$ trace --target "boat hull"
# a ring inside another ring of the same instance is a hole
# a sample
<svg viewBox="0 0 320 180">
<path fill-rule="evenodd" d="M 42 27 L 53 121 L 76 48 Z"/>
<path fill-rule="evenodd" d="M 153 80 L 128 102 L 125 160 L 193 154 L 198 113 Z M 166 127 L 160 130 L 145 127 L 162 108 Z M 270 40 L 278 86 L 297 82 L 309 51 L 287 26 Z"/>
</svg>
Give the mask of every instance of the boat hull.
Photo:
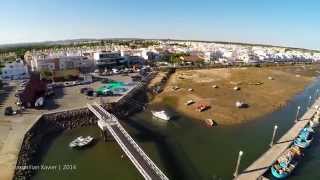
<svg viewBox="0 0 320 180">
<path fill-rule="evenodd" d="M 271 172 L 274 177 L 278 179 L 282 179 L 286 178 L 291 174 L 287 173 L 281 173 L 283 174 L 278 173 L 278 171 L 273 167 L 271 167 Z"/>
<path fill-rule="evenodd" d="M 169 116 L 164 114 L 164 112 L 163 112 L 160 114 L 159 112 L 151 111 L 152 114 L 154 118 L 166 121 L 169 121 L 170 119 L 170 117 Z"/>
<path fill-rule="evenodd" d="M 310 146 L 310 145 L 312 141 L 313 140 L 305 140 L 299 139 L 295 139 L 294 141 L 294 145 L 295 145 L 304 149 Z"/>
</svg>

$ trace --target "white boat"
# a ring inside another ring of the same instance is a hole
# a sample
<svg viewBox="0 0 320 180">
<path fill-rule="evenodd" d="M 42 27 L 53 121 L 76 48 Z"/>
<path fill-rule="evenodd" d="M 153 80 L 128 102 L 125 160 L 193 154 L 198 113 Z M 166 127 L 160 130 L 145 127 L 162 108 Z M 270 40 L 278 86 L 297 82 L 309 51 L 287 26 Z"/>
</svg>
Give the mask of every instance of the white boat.
<svg viewBox="0 0 320 180">
<path fill-rule="evenodd" d="M 161 111 L 151 111 L 151 113 L 152 113 L 154 117 L 164 120 L 168 121 L 169 119 L 170 121 L 170 116 L 163 110 Z"/>
<path fill-rule="evenodd" d="M 92 142 L 94 138 L 90 136 L 85 137 L 85 138 L 81 136 L 78 137 L 74 140 L 71 142 L 70 141 L 69 147 L 73 148 L 78 147 L 82 147 L 88 145 Z"/>
<path fill-rule="evenodd" d="M 246 104 L 244 102 L 240 101 L 236 101 L 235 106 L 238 108 L 242 108 L 246 106 Z"/>
<path fill-rule="evenodd" d="M 195 101 L 191 100 L 189 100 L 184 104 L 188 106 L 195 103 Z"/>
<path fill-rule="evenodd" d="M 39 97 L 35 102 L 34 106 L 36 107 L 40 107 L 44 105 L 44 97 Z"/>
</svg>

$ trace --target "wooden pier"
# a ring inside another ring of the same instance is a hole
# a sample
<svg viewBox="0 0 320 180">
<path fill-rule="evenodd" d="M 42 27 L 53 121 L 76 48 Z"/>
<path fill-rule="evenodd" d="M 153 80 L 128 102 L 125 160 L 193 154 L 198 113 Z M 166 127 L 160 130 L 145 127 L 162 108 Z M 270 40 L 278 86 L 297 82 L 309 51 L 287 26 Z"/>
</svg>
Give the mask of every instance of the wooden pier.
<svg viewBox="0 0 320 180">
<path fill-rule="evenodd" d="M 263 176 L 267 171 L 276 159 L 291 145 L 293 141 L 298 135 L 302 128 L 304 128 L 308 123 L 313 116 L 316 111 L 316 110 L 315 106 L 319 106 L 320 104 L 320 99 L 317 99 L 313 106 L 309 108 L 299 121 L 296 122 L 291 129 L 276 142 L 274 144 L 268 151 L 263 154 L 246 169 L 239 174 L 235 179 L 236 180 L 262 180 L 269 179 Z"/>
</svg>

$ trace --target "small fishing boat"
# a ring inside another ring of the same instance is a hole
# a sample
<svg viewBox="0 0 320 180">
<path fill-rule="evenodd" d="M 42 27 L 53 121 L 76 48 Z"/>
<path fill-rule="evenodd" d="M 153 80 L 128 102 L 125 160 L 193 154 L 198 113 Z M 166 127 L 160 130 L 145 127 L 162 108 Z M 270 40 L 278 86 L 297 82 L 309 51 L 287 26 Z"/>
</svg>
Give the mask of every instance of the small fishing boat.
<svg viewBox="0 0 320 180">
<path fill-rule="evenodd" d="M 195 101 L 191 100 L 189 100 L 184 104 L 188 106 L 195 103 Z"/>
<path fill-rule="evenodd" d="M 240 90 L 240 87 L 236 86 L 233 88 L 233 90 L 238 91 Z"/>
<path fill-rule="evenodd" d="M 248 104 L 245 103 L 241 101 L 236 101 L 235 106 L 238 108 L 244 108 L 248 107 Z"/>
<path fill-rule="evenodd" d="M 161 111 L 151 111 L 152 115 L 156 118 L 161 119 L 167 121 L 169 121 L 171 117 L 163 110 Z"/>
<path fill-rule="evenodd" d="M 205 122 L 207 126 L 211 127 L 215 126 L 215 122 L 211 119 L 204 119 L 204 123 Z"/>
<path fill-rule="evenodd" d="M 83 147 L 88 145 L 92 142 L 94 138 L 90 136 L 85 137 L 85 138 L 81 136 L 78 137 L 74 140 L 71 142 L 70 141 L 69 147 L 74 148 L 79 147 Z"/>
<path fill-rule="evenodd" d="M 197 110 L 200 112 L 207 110 L 209 107 L 210 109 L 210 106 L 205 104 L 201 104 L 197 106 Z"/>
<path fill-rule="evenodd" d="M 172 89 L 173 90 L 175 91 L 181 89 L 177 86 L 173 86 Z"/>
<path fill-rule="evenodd" d="M 309 127 L 302 129 L 298 136 L 294 141 L 294 145 L 298 146 L 302 148 L 307 148 L 311 143 L 313 139 L 314 130 L 310 127 Z"/>
<path fill-rule="evenodd" d="M 299 147 L 294 145 L 293 145 L 283 153 L 282 154 L 275 162 L 271 167 L 271 172 L 274 177 L 278 179 L 283 179 L 289 176 L 293 171 L 298 164 L 302 157 L 302 153 Z"/>
</svg>

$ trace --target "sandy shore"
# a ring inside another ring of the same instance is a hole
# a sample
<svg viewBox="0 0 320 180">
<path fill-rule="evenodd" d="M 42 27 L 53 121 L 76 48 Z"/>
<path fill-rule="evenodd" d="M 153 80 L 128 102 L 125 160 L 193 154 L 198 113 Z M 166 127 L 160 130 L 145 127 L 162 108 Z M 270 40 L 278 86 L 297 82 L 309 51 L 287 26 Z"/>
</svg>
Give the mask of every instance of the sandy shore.
<svg viewBox="0 0 320 180">
<path fill-rule="evenodd" d="M 195 70 L 188 70 L 178 71 L 171 76 L 163 92 L 155 97 L 152 103 L 162 103 L 168 105 L 185 114 L 193 118 L 203 120 L 209 118 L 220 124 L 226 125 L 237 124 L 262 116 L 282 106 L 295 95 L 303 90 L 319 73 L 320 65 L 299 66 L 272 67 L 260 68 L 243 68 L 221 69 Z M 201 103 L 209 104 L 211 108 L 203 112 L 197 112 L 196 108 Z M 234 106 L 236 101 L 242 101 L 248 104 L 250 107 L 240 109 Z M 189 100 L 193 100 L 197 102 L 189 106 L 184 105 Z M 175 90 L 171 89 L 176 85 L 181 89 Z M 236 85 L 241 89 L 238 91 L 233 90 Z M 212 88 L 215 84 L 219 88 Z M 190 87 L 194 91 L 187 91 Z M 273 78 L 271 81 L 269 76 Z"/>
</svg>

